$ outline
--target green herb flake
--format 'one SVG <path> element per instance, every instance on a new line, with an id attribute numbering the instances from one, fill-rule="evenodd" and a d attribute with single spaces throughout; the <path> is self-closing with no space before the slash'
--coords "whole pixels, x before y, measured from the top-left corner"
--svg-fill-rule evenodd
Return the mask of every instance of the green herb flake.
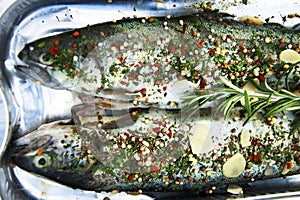
<path id="1" fill-rule="evenodd" d="M 44 48 L 46 46 L 46 42 L 42 42 L 38 44 L 37 47 L 40 48 Z"/>

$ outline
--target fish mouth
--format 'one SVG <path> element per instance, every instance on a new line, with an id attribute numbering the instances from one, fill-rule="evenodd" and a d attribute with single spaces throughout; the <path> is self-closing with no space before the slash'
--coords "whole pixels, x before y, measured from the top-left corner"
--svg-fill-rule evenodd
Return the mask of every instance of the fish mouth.
<path id="1" fill-rule="evenodd" d="M 55 79 L 53 77 L 51 72 L 48 68 L 52 67 L 50 62 L 40 62 L 41 58 L 36 58 L 31 56 L 27 51 L 24 50 L 20 52 L 18 56 L 22 63 L 15 65 L 15 68 L 18 73 L 35 81 L 38 81 L 45 85 L 47 85 L 52 88 L 58 89 L 62 89 L 62 87 L 60 83 Z"/>
<path id="2" fill-rule="evenodd" d="M 64 89 L 58 81 L 52 77 L 51 73 L 46 69 L 47 66 L 41 64 L 34 61 L 27 61 L 25 62 L 29 65 L 15 65 L 15 68 L 17 72 L 23 76 L 27 77 L 32 80 L 41 82 L 43 85 L 47 85 L 52 88 L 57 89 Z"/>
<path id="3" fill-rule="evenodd" d="M 34 171 L 34 169 L 32 163 L 30 159 L 23 155 L 12 155 L 10 159 L 12 164 L 15 165 L 19 166 L 23 169 L 30 172 Z"/>

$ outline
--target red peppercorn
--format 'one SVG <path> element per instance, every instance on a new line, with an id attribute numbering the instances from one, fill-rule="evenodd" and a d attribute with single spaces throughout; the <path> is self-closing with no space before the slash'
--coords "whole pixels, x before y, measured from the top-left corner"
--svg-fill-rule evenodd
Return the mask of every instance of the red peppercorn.
<path id="1" fill-rule="evenodd" d="M 256 162 L 258 161 L 259 158 L 260 160 L 261 156 L 262 155 L 256 154 L 258 155 L 253 155 L 253 161 Z"/>
<path id="2" fill-rule="evenodd" d="M 206 41 L 202 40 L 198 43 L 198 47 L 201 48 L 203 48 L 204 44 L 204 42 Z"/>
<path id="3" fill-rule="evenodd" d="M 239 45 L 240 52 L 241 51 L 245 50 L 243 49 L 245 48 L 241 45 Z"/>
<path id="4" fill-rule="evenodd" d="M 286 165 L 287 169 L 291 169 L 293 167 L 292 162 L 287 162 Z"/>
<path id="5" fill-rule="evenodd" d="M 121 62 L 122 64 L 123 60 L 123 57 L 119 57 L 118 59 L 120 63 Z"/>
<path id="6" fill-rule="evenodd" d="M 167 135 L 170 137 L 172 137 L 172 131 L 170 129 Z"/>
<path id="7" fill-rule="evenodd" d="M 54 43 L 54 45 L 59 45 L 60 43 L 60 41 L 59 40 L 55 40 Z"/>
<path id="8" fill-rule="evenodd" d="M 157 61 L 154 65 L 155 67 L 159 67 L 160 65 L 159 61 L 158 63 Z"/>
<path id="9" fill-rule="evenodd" d="M 150 173 L 158 173 L 159 172 L 159 168 L 155 165 L 151 165 L 150 168 Z"/>
<path id="10" fill-rule="evenodd" d="M 128 181 L 131 182 L 133 182 L 133 175 L 129 175 L 128 177 Z"/>
<path id="11" fill-rule="evenodd" d="M 260 81 L 264 81 L 265 79 L 265 78 L 264 74 L 259 74 L 259 77 L 258 77 Z"/>
<path id="12" fill-rule="evenodd" d="M 79 36 L 80 35 L 78 31 L 74 31 L 72 35 L 75 37 Z"/>
<path id="13" fill-rule="evenodd" d="M 59 52 L 59 49 L 56 47 L 51 47 L 50 50 L 51 51 L 49 51 L 52 56 L 56 56 Z"/>
<path id="14" fill-rule="evenodd" d="M 199 89 L 204 89 L 206 85 L 206 80 L 202 78 L 200 81 L 199 87 L 201 88 Z"/>
<path id="15" fill-rule="evenodd" d="M 171 53 L 174 53 L 175 51 L 175 46 L 171 45 L 170 44 L 168 48 Z"/>

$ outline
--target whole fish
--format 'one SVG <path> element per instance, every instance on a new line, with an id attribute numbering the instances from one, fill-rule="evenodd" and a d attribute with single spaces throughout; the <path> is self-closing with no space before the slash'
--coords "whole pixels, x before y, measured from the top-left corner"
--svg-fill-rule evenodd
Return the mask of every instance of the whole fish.
<path id="1" fill-rule="evenodd" d="M 297 136 L 289 133 L 290 128 L 282 114 L 276 124 L 271 126 L 258 120 L 252 121 L 244 126 L 241 120 L 213 121 L 209 118 L 203 118 L 193 122 L 177 124 L 178 111 L 166 111 L 158 109 L 131 111 L 136 113 L 127 113 L 127 118 L 133 120 L 131 115 L 135 115 L 135 123 L 129 123 L 127 127 L 123 122 L 119 127 L 105 126 L 111 123 L 111 115 L 108 111 L 94 108 L 96 112 L 103 115 L 105 119 L 102 123 L 105 129 L 95 128 L 98 121 L 98 115 L 81 116 L 81 127 L 61 121 L 43 125 L 37 130 L 22 137 L 11 144 L 12 162 L 25 170 L 51 179 L 74 188 L 102 191 L 110 191 L 114 190 L 125 191 L 152 191 L 156 190 L 169 191 L 184 191 L 188 190 L 203 191 L 211 191 L 217 188 L 224 188 L 224 184 L 229 183 L 243 184 L 255 180 L 266 179 L 299 173 L 299 140 Z"/>
<path id="2" fill-rule="evenodd" d="M 29 44 L 20 52 L 19 56 L 26 66 L 16 65 L 16 69 L 24 73 L 48 87 L 66 89 L 94 96 L 127 101 L 134 106 L 155 106 L 163 108 L 169 108 L 168 104 L 173 103 L 171 108 L 181 108 L 181 97 L 194 94 L 194 88 L 209 89 L 215 85 L 219 76 L 228 77 L 235 85 L 242 86 L 248 81 L 248 75 L 262 79 L 282 65 L 278 61 L 280 52 L 286 49 L 299 49 L 299 31 L 291 30 L 274 25 L 256 26 L 238 22 L 228 18 L 228 15 L 211 13 L 173 18 L 169 16 L 158 18 L 151 17 L 143 19 L 130 19 L 96 25 L 38 40 Z"/>
<path id="3" fill-rule="evenodd" d="M 42 39 L 27 45 L 19 56 L 29 66 L 16 66 L 16 69 L 50 87 L 72 90 L 80 94 L 83 104 L 72 107 L 74 126 L 57 123 L 46 125 L 12 143 L 12 162 L 27 170 L 50 178 L 76 188 L 99 190 L 182 190 L 204 190 L 213 191 L 215 187 L 223 183 L 233 182 L 238 183 L 299 173 L 299 142 L 298 129 L 300 125 L 297 111 L 300 105 L 299 90 L 299 31 L 291 30 L 279 26 L 251 25 L 226 18 L 219 14 L 198 15 L 175 18 L 167 16 L 163 18 L 129 19 L 97 25 Z"/>

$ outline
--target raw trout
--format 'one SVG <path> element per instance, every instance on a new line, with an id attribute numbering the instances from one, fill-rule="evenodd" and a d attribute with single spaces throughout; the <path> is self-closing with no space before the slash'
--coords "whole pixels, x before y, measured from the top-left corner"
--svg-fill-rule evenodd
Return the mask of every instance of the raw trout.
<path id="1" fill-rule="evenodd" d="M 214 121 L 207 119 L 199 119 L 193 122 L 177 124 L 178 112 L 152 109 L 144 111 L 134 111 L 136 116 L 135 124 L 118 128 L 95 129 L 86 127 L 96 127 L 90 122 L 98 122 L 98 116 L 81 116 L 82 127 L 62 122 L 57 122 L 43 125 L 37 130 L 13 142 L 12 147 L 13 154 L 12 159 L 13 163 L 28 171 L 51 179 L 74 188 L 102 191 L 118 190 L 123 191 L 152 191 L 156 190 L 169 191 L 184 191 L 188 190 L 201 191 L 208 191 L 219 186 L 222 187 L 227 183 L 243 184 L 254 180 L 266 179 L 299 173 L 299 137 L 290 133 L 290 124 L 286 122 L 285 115 L 280 115 L 277 122 L 272 126 L 257 119 L 250 122 L 244 126 L 241 120 Z M 104 117 L 111 116 L 107 110 L 97 109 L 99 114 L 108 113 Z M 128 119 L 132 119 L 130 114 L 127 114 Z M 103 126 L 110 121 L 103 121 Z"/>
<path id="2" fill-rule="evenodd" d="M 218 77 L 223 76 L 231 80 L 235 85 L 242 87 L 249 80 L 248 76 L 262 80 L 276 70 L 282 70 L 284 62 L 278 62 L 280 52 L 286 49 L 299 50 L 299 31 L 285 29 L 279 26 L 258 26 L 241 23 L 222 17 L 227 15 L 216 14 L 204 15 L 197 15 L 174 18 L 167 16 L 163 18 L 131 19 L 105 23 L 77 30 L 42 39 L 27 45 L 19 55 L 27 66 L 16 66 L 17 70 L 21 71 L 41 83 L 49 87 L 66 89 L 94 96 L 127 101 L 134 106 L 141 105 L 168 108 L 168 104 L 173 103 L 171 108 L 181 108 L 181 97 L 194 94 L 194 88 L 207 89 L 213 87 Z"/>
<path id="3" fill-rule="evenodd" d="M 234 21 L 218 14 L 198 15 L 175 18 L 167 16 L 163 18 L 131 19 L 97 25 L 47 38 L 28 44 L 19 56 L 29 66 L 16 66 L 16 69 L 50 87 L 72 90 L 79 94 L 83 103 L 72 108 L 74 125 L 66 125 L 57 123 L 45 125 L 38 130 L 15 141 L 12 145 L 12 161 L 27 170 L 53 179 L 76 188 L 99 190 L 157 190 L 170 191 L 193 190 L 207 190 L 212 191 L 220 184 L 233 182 L 238 183 L 299 173 L 299 129 L 300 125 L 298 111 L 300 107 L 299 86 L 299 43 L 299 32 L 278 26 L 260 25 L 251 25 Z"/>

